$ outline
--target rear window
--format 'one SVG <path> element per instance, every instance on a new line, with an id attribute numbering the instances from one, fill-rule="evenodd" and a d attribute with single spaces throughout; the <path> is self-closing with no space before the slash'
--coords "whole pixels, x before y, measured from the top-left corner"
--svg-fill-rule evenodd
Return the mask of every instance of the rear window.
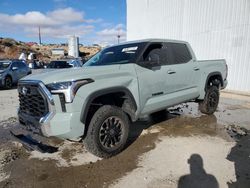
<path id="1" fill-rule="evenodd" d="M 27 66 L 25 63 L 21 62 L 16 62 L 19 68 L 26 68 Z"/>

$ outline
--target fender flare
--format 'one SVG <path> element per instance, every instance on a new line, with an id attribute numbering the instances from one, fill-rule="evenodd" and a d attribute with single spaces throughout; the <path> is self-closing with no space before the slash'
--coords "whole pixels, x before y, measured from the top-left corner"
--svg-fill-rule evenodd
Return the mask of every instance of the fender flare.
<path id="1" fill-rule="evenodd" d="M 206 91 L 207 87 L 206 87 L 210 78 L 213 76 L 219 76 L 221 80 L 219 80 L 223 83 L 221 83 L 223 87 L 224 83 L 223 78 L 222 79 L 222 74 L 221 73 L 217 71 L 218 72 L 212 72 L 208 74 L 205 84 L 205 86 L 204 90 Z"/>
<path id="2" fill-rule="evenodd" d="M 84 124 L 86 124 L 87 115 L 91 104 L 94 100 L 95 99 L 103 95 L 110 94 L 114 93 L 121 92 L 125 93 L 131 100 L 132 103 L 135 108 L 136 111 L 137 109 L 137 105 L 135 100 L 132 94 L 129 89 L 128 89 L 124 87 L 113 87 L 109 88 L 98 90 L 88 96 L 86 100 L 85 105 L 83 105 L 80 118 L 81 117 L 80 121 Z M 132 119 L 135 117 L 131 117 Z M 129 114 L 130 116 L 132 115 L 130 114 Z"/>
<path id="3" fill-rule="evenodd" d="M 4 77 L 4 81 L 6 78 L 6 77 L 10 77 L 12 81 L 13 82 L 14 82 L 13 78 L 11 74 L 7 73 Z"/>

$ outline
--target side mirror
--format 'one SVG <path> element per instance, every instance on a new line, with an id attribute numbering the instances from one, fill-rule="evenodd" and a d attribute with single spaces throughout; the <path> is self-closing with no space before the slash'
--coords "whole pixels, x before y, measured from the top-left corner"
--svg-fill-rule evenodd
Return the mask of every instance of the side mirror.
<path id="1" fill-rule="evenodd" d="M 12 71 L 14 71 L 18 70 L 18 67 L 12 67 Z"/>

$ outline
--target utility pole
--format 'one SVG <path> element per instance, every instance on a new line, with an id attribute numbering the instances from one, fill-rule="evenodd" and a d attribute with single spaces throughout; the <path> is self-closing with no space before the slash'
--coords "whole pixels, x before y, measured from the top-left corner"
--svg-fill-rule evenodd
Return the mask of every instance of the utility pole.
<path id="1" fill-rule="evenodd" d="M 120 33 L 120 29 L 119 28 L 117 37 L 118 43 L 119 45 L 120 42 L 120 37 L 121 37 Z"/>
<path id="2" fill-rule="evenodd" d="M 39 25 L 39 45 L 43 44 L 42 43 L 41 40 L 41 36 L 40 27 Z"/>
<path id="3" fill-rule="evenodd" d="M 117 36 L 118 40 L 118 45 L 120 42 L 120 37 L 122 37 L 118 34 Z"/>

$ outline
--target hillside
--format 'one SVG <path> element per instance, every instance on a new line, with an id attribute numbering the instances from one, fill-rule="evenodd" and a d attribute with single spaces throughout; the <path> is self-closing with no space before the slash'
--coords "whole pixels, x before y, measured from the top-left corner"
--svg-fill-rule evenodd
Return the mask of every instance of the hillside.
<path id="1" fill-rule="evenodd" d="M 45 61 L 48 61 L 49 59 L 53 59 L 53 57 L 51 53 L 51 49 L 58 48 L 62 48 L 66 50 L 64 51 L 68 51 L 68 47 L 67 46 L 55 45 L 39 45 L 33 44 L 35 45 L 30 45 L 26 43 L 12 39 L 8 38 L 0 38 L 0 59 L 17 59 L 20 55 L 22 52 L 27 54 L 31 53 L 31 52 L 36 54 L 38 59 Z M 101 48 L 95 47 L 81 46 L 79 50 L 80 50 L 80 56 L 83 57 L 89 57 L 93 55 L 98 52 Z"/>

